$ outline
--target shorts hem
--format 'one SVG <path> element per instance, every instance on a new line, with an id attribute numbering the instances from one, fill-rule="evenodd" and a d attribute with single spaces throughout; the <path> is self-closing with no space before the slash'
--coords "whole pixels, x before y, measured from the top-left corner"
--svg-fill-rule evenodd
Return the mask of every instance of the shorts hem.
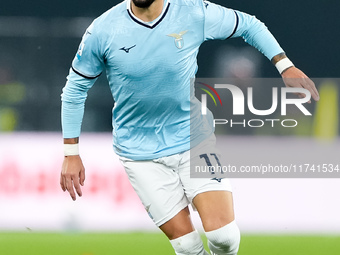
<path id="1" fill-rule="evenodd" d="M 231 187 L 215 187 L 211 188 L 207 187 L 208 188 L 205 188 L 201 190 L 196 191 L 192 197 L 193 198 L 188 198 L 190 201 L 190 203 L 194 211 L 198 211 L 197 210 L 194 204 L 193 203 L 193 199 L 198 195 L 202 193 L 213 191 L 227 191 L 232 193 L 233 192 Z"/>

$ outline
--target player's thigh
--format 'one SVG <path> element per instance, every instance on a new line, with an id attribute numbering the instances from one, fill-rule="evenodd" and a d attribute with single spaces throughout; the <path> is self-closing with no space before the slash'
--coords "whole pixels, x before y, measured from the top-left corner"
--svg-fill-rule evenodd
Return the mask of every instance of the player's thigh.
<path id="1" fill-rule="evenodd" d="M 234 214 L 233 200 L 232 193 L 228 191 L 210 191 L 202 193 L 195 196 L 193 200 L 193 203 L 197 210 L 200 216 L 205 231 L 212 231 L 220 228 L 230 223 L 235 219 Z"/>
<path id="2" fill-rule="evenodd" d="M 177 228 L 179 234 L 183 235 L 192 231 L 192 225 L 186 209 L 189 203 L 186 197 L 180 180 L 177 172 L 175 172 L 170 168 L 163 164 L 152 161 L 135 161 L 123 158 L 121 158 L 121 161 L 129 178 L 131 184 L 135 190 L 150 217 L 158 227 L 159 227 L 170 237 L 177 235 L 176 230 Z"/>
<path id="3" fill-rule="evenodd" d="M 216 147 L 216 143 L 215 136 L 213 135 L 195 147 L 191 149 L 189 154 L 183 155 L 183 164 L 180 171 L 181 180 L 187 196 L 189 200 L 197 210 L 199 212 L 205 231 L 209 231 L 214 230 L 226 225 L 234 220 L 234 215 L 232 193 L 231 194 L 232 189 L 229 180 L 225 178 L 222 179 L 218 178 L 217 174 L 211 174 L 210 178 L 191 178 L 190 169 L 195 169 L 192 165 L 199 164 L 223 164 L 223 160 L 220 152 Z"/>
<path id="4" fill-rule="evenodd" d="M 190 176 L 182 178 L 186 181 L 182 181 L 188 198 L 191 202 L 194 208 L 198 211 L 205 231 L 210 231 L 218 229 L 228 224 L 234 220 L 234 213 L 232 189 L 229 180 L 225 179 L 218 180 L 214 179 L 198 178 L 190 178 Z"/>

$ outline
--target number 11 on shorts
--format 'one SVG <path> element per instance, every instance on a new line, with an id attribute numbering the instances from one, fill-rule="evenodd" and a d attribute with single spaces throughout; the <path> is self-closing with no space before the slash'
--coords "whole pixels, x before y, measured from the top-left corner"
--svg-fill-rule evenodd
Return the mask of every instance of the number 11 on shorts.
<path id="1" fill-rule="evenodd" d="M 212 175 L 214 175 L 216 171 L 223 173 L 223 171 L 218 170 L 223 168 L 218 157 L 215 153 L 210 153 L 209 155 L 207 154 L 203 154 L 199 155 L 200 159 L 204 159 L 206 163 L 208 168 Z M 216 161 L 217 165 L 217 167 L 212 164 L 211 158 Z M 216 179 L 219 183 L 221 180 L 221 178 L 214 178 L 215 181 Z"/>

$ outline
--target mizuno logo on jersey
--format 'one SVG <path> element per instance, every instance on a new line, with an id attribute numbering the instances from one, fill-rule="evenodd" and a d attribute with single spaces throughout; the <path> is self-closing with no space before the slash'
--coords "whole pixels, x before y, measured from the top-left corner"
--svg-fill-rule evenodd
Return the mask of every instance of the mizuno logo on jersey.
<path id="1" fill-rule="evenodd" d="M 167 36 L 175 38 L 175 44 L 178 49 L 182 49 L 184 46 L 184 41 L 183 36 L 189 31 L 187 30 L 185 31 L 183 31 L 178 34 L 174 33 L 167 35 Z"/>
<path id="2" fill-rule="evenodd" d="M 204 1 L 205 8 L 208 8 L 209 4 L 207 1 Z"/>
<path id="3" fill-rule="evenodd" d="M 127 53 L 129 53 L 132 48 L 136 47 L 136 45 L 134 45 L 128 48 L 123 47 L 118 50 L 122 50 L 126 52 Z"/>

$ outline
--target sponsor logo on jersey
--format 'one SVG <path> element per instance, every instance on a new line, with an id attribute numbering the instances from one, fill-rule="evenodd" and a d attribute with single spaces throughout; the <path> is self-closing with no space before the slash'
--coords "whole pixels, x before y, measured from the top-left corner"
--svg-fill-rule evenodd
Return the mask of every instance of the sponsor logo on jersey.
<path id="1" fill-rule="evenodd" d="M 206 9 L 209 5 L 209 2 L 205 1 L 203 1 L 205 6 Z"/>
<path id="2" fill-rule="evenodd" d="M 173 33 L 166 36 L 173 37 L 175 40 L 175 44 L 178 49 L 182 49 L 184 46 L 184 41 L 183 36 L 189 31 L 187 30 L 185 31 L 183 31 L 178 34 L 177 33 Z"/>
<path id="3" fill-rule="evenodd" d="M 125 51 L 123 52 L 129 53 L 132 48 L 136 47 L 136 45 L 134 45 L 128 48 L 124 47 L 123 47 L 118 50 L 120 50 Z"/>

